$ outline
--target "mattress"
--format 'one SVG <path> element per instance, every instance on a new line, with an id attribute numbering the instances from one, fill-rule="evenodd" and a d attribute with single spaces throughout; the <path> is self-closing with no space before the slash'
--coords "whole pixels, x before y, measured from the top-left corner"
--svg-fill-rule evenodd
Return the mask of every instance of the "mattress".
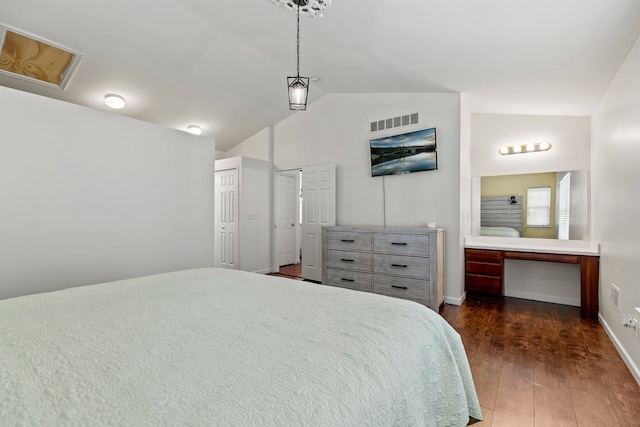
<path id="1" fill-rule="evenodd" d="M 98 426 L 107 425 L 151 426 L 167 425 L 272 426 L 330 426 L 351 425 L 374 426 L 464 426 L 470 418 L 482 419 L 465 352 L 459 336 L 438 314 L 415 302 L 270 276 L 219 269 L 194 269 L 16 298 L 0 301 L 0 419 L 3 425 L 51 426 L 56 425 Z"/>

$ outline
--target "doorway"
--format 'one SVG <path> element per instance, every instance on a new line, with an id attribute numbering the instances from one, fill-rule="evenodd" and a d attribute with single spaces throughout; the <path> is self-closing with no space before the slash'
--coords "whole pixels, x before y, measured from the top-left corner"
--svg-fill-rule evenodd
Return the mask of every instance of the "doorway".
<path id="1" fill-rule="evenodd" d="M 320 283 L 322 279 L 322 227 L 335 225 L 336 209 L 336 171 L 335 164 L 321 164 L 296 169 L 279 171 L 276 177 L 276 219 L 275 248 L 277 255 L 277 259 L 274 271 L 281 272 L 281 266 L 292 270 L 292 274 L 300 274 L 303 279 Z M 285 264 L 291 259 L 288 253 L 291 237 L 287 228 L 294 224 L 295 236 L 294 251 L 299 257 L 295 259 L 294 264 Z M 289 190 L 291 183 L 291 175 L 297 179 L 295 186 L 297 198 L 292 197 L 293 191 Z M 291 205 L 295 212 L 295 221 L 286 222 L 290 217 Z"/>
<path id="2" fill-rule="evenodd" d="M 299 238 L 301 223 L 300 218 L 302 196 L 301 189 L 301 170 L 290 170 L 277 172 L 276 185 L 276 221 L 278 249 L 277 253 L 279 272 L 284 275 L 301 279 L 302 275 Z"/>

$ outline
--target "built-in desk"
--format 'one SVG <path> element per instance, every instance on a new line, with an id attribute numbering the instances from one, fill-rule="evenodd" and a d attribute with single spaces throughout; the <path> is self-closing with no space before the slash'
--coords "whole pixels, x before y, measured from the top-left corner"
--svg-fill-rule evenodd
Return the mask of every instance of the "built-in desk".
<path id="1" fill-rule="evenodd" d="M 587 318 L 597 318 L 598 310 L 599 258 L 599 244 L 588 241 L 562 241 L 546 239 L 524 239 L 481 236 L 465 238 L 465 287 L 469 296 L 485 296 L 504 299 L 504 259 L 554 262 L 576 264 L 580 265 L 581 307 L 581 316 Z"/>

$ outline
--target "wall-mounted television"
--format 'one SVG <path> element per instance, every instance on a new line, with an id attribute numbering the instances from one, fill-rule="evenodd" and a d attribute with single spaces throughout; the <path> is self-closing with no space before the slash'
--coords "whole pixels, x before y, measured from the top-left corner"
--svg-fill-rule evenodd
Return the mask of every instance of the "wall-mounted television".
<path id="1" fill-rule="evenodd" d="M 433 170 L 437 169 L 436 127 L 422 130 L 374 139 L 370 140 L 371 176 L 381 176 Z"/>

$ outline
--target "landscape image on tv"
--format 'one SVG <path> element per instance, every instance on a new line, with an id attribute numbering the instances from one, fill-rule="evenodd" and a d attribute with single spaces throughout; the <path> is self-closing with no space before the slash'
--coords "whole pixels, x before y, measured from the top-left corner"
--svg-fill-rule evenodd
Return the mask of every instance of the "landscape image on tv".
<path id="1" fill-rule="evenodd" d="M 436 132 L 436 128 L 432 128 L 418 131 L 375 139 L 370 141 L 370 148 L 372 171 L 372 176 L 380 176 L 396 174 L 403 174 L 412 172 L 432 170 L 437 169 Z"/>

